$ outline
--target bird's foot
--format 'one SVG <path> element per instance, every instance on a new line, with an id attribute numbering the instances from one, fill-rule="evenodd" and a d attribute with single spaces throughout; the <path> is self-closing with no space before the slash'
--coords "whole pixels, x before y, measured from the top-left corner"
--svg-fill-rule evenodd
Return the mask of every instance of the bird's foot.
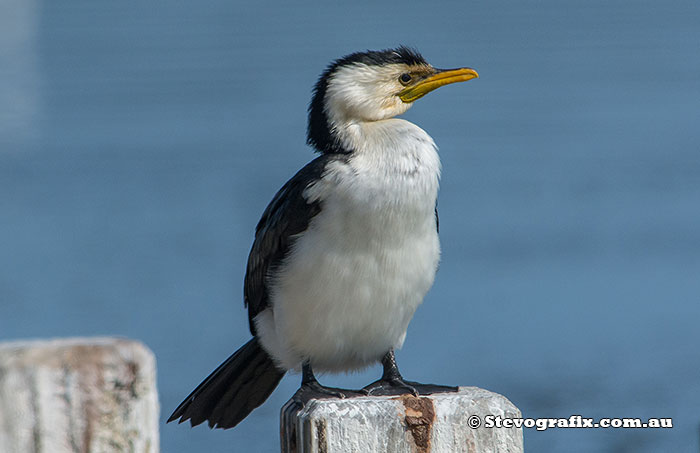
<path id="1" fill-rule="evenodd" d="M 357 396 L 357 392 L 350 390 L 323 386 L 317 381 L 310 381 L 312 382 L 303 383 L 293 397 L 293 399 L 302 404 L 307 404 L 305 403 L 312 399 L 318 399 L 339 398 L 343 399 L 348 397 Z"/>
<path id="2" fill-rule="evenodd" d="M 395 357 L 394 350 L 390 349 L 384 356 L 381 361 L 383 368 L 382 378 L 370 384 L 362 389 L 361 392 L 366 395 L 389 396 L 411 393 L 415 396 L 458 391 L 457 387 L 426 384 L 404 380 L 399 371 Z"/>
<path id="3" fill-rule="evenodd" d="M 407 381 L 400 377 L 393 377 L 388 379 L 382 378 L 364 387 L 361 392 L 369 396 L 392 396 L 410 393 L 414 396 L 424 395 L 428 395 L 436 393 L 458 392 L 458 387 L 429 384 L 423 384 L 411 381 Z"/>
<path id="4" fill-rule="evenodd" d="M 398 376 L 399 377 L 382 378 L 368 385 L 361 389 L 361 392 L 369 396 L 379 396 L 398 395 L 408 393 L 418 396 L 419 392 L 416 387 L 417 383 L 409 381 L 405 381 L 402 377 Z"/>
<path id="5" fill-rule="evenodd" d="M 433 384 L 425 384 L 415 383 L 415 387 L 419 392 L 420 395 L 429 395 L 437 393 L 451 393 L 458 392 L 459 388 L 454 386 L 450 386 Z"/>
<path id="6" fill-rule="evenodd" d="M 331 397 L 342 398 L 346 398 L 346 394 L 343 390 L 338 388 L 328 387 L 322 385 L 317 381 L 311 381 L 313 382 L 306 383 L 302 385 L 301 390 L 308 392 L 314 392 Z"/>

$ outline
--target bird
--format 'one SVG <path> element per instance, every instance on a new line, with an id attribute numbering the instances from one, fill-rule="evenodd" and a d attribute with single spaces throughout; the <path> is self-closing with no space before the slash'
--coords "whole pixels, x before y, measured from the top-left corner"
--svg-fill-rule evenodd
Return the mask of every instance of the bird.
<path id="1" fill-rule="evenodd" d="M 479 77 L 472 68 L 436 69 L 416 49 L 401 46 L 391 49 L 355 52 L 331 62 L 315 84 L 308 110 L 307 143 L 319 154 L 283 185 L 270 202 L 257 225 L 244 280 L 244 301 L 253 338 L 224 361 L 179 405 L 167 421 L 189 421 L 193 427 L 206 421 L 211 428 L 233 428 L 265 401 L 288 371 L 302 372 L 302 382 L 296 396 L 305 402 L 312 397 L 333 397 L 450 391 L 455 387 L 426 385 L 404 380 L 398 368 L 394 351 L 403 345 L 410 320 L 433 283 L 440 256 L 437 199 L 441 165 L 435 142 L 423 129 L 405 119 L 395 118 L 408 110 L 417 99 L 442 86 Z M 379 361 L 383 365 L 382 377 L 357 392 L 324 386 L 316 379 L 315 372 L 345 372 L 363 369 Z"/>

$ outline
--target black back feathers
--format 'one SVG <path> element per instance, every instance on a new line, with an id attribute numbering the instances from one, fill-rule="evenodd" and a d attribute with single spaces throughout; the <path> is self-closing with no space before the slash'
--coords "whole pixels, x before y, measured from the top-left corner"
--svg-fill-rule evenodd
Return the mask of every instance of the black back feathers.
<path id="1" fill-rule="evenodd" d="M 257 225 L 255 239 L 249 256 L 244 286 L 244 298 L 248 311 L 251 334 L 256 335 L 255 317 L 270 306 L 268 283 L 269 277 L 274 277 L 277 270 L 287 256 L 299 235 L 307 229 L 313 217 L 321 211 L 321 203 L 318 201 L 308 202 L 303 194 L 305 189 L 314 182 L 319 180 L 330 162 L 344 159 L 344 156 L 325 154 L 318 157 L 304 167 L 280 189 L 266 209 Z"/>

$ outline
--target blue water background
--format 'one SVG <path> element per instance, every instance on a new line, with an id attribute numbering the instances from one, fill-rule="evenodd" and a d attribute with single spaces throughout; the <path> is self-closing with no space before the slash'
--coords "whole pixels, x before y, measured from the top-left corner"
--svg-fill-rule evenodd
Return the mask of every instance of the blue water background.
<path id="1" fill-rule="evenodd" d="M 442 89 L 419 101 L 405 117 L 427 130 L 439 144 L 444 168 L 440 198 L 442 261 L 435 285 L 416 315 L 398 359 L 404 375 L 415 380 L 479 386 L 507 395 L 528 417 L 674 417 L 673 430 L 525 430 L 526 452 L 609 452 L 698 451 L 700 435 L 700 119 L 700 4 L 696 1 L 564 1 L 328 2 L 4 0 L 0 3 L 0 339 L 116 334 L 141 339 L 157 353 L 162 421 L 183 397 L 222 360 L 249 338 L 242 300 L 242 279 L 255 224 L 273 193 L 313 155 L 304 143 L 307 104 L 315 78 L 330 60 L 352 51 L 406 44 L 416 46 L 436 67 L 472 66 L 482 78 Z M 287 376 L 268 402 L 234 430 L 213 432 L 204 427 L 161 425 L 162 451 L 176 453 L 210 451 L 277 451 L 279 409 L 299 384 L 299 376 Z M 324 383 L 359 387 L 379 376 L 377 366 L 359 375 L 323 377 Z"/>

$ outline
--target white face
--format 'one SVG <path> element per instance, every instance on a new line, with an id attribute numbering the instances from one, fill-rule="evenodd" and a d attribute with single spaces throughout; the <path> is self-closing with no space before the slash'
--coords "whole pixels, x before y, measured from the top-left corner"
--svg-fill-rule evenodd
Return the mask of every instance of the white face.
<path id="1" fill-rule="evenodd" d="M 412 103 L 403 102 L 398 95 L 406 86 L 399 80 L 403 74 L 429 71 L 431 67 L 417 67 L 404 64 L 376 65 L 369 65 L 359 63 L 339 68 L 329 79 L 325 100 L 325 111 L 332 123 L 339 124 L 356 121 L 375 121 L 389 118 L 402 114 L 410 108 Z"/>

